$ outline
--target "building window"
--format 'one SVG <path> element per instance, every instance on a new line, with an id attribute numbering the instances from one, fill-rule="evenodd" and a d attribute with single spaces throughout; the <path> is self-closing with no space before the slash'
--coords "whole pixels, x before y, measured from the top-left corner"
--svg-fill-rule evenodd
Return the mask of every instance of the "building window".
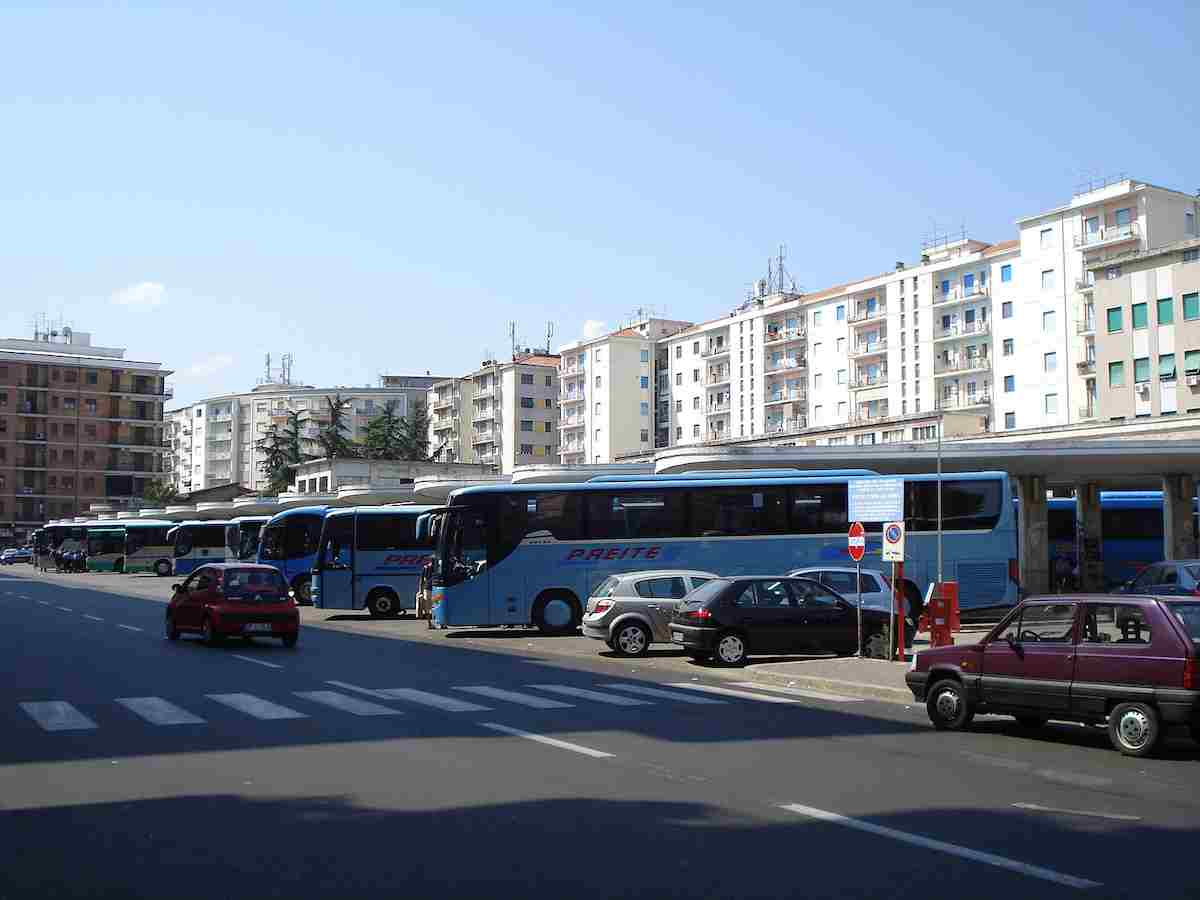
<path id="1" fill-rule="evenodd" d="M 602 348 L 598 348 L 594 350 L 593 356 L 596 362 L 601 361 L 602 357 Z"/>
<path id="2" fill-rule="evenodd" d="M 544 407 L 548 409 L 552 407 L 553 403 L 551 398 L 544 398 Z"/>
<path id="3" fill-rule="evenodd" d="M 940 289 L 943 295 L 949 294 L 950 290 L 950 282 L 947 278 L 941 281 Z"/>
<path id="4" fill-rule="evenodd" d="M 678 399 L 675 402 L 675 410 L 677 413 L 682 412 L 683 406 L 682 400 Z"/>
<path id="5" fill-rule="evenodd" d="M 700 380 L 700 369 L 693 369 L 693 383 L 698 383 Z"/>
<path id="6" fill-rule="evenodd" d="M 680 360 L 682 356 L 682 345 L 676 345 L 674 349 L 675 349 L 675 357 Z"/>
<path id="7" fill-rule="evenodd" d="M 842 337 L 838 337 L 836 341 L 836 349 L 839 356 L 843 355 L 845 351 L 846 338 Z"/>
<path id="8" fill-rule="evenodd" d="M 601 388 L 602 384 L 602 376 L 597 375 L 594 379 L 594 385 L 597 389 Z"/>
<path id="9" fill-rule="evenodd" d="M 85 376 L 86 380 L 86 384 L 91 385 L 98 385 L 98 373 L 95 371 L 88 371 Z"/>
<path id="10" fill-rule="evenodd" d="M 1158 325 L 1169 325 L 1173 324 L 1173 298 L 1169 297 L 1157 300 L 1157 308 L 1156 312 Z"/>
<path id="11" fill-rule="evenodd" d="M 1115 211 L 1114 219 L 1116 226 L 1128 226 L 1131 222 L 1131 208 L 1123 208 Z"/>
<path id="12" fill-rule="evenodd" d="M 700 437 L 700 424 L 693 424 L 693 437 Z"/>
<path id="13" fill-rule="evenodd" d="M 1010 356 L 1014 354 L 1014 339 L 1011 338 L 1003 339 L 1002 350 L 1004 356 Z"/>
<path id="14" fill-rule="evenodd" d="M 1134 359 L 1134 378 L 1135 384 L 1140 383 L 1145 383 L 1150 381 L 1150 361 L 1148 357 L 1143 357 Z"/>
<path id="15" fill-rule="evenodd" d="M 848 405 L 846 401 L 839 401 L 837 407 L 837 415 L 839 420 L 846 418 Z"/>
<path id="16" fill-rule="evenodd" d="M 1124 370 L 1123 361 L 1117 361 L 1115 362 L 1110 362 L 1108 366 L 1108 381 L 1109 387 L 1122 387 L 1124 383 Z"/>
<path id="17" fill-rule="evenodd" d="M 640 404 L 640 415 L 644 417 L 649 416 L 649 403 L 643 400 Z"/>
<path id="18" fill-rule="evenodd" d="M 1189 350 L 1185 352 L 1184 362 L 1185 368 L 1185 374 L 1190 375 L 1200 374 L 1200 350 Z"/>
<path id="19" fill-rule="evenodd" d="M 1106 280 L 1115 280 L 1121 277 L 1122 271 L 1120 265 L 1116 266 L 1110 266 L 1105 269 L 1105 276 Z"/>
<path id="20" fill-rule="evenodd" d="M 1185 234 L 1192 236 L 1196 236 L 1196 224 L 1195 213 L 1190 211 L 1185 211 Z"/>
<path id="21" fill-rule="evenodd" d="M 553 423 L 549 421 L 543 423 L 544 428 L 542 429 L 546 433 L 553 433 Z"/>
<path id="22" fill-rule="evenodd" d="M 1012 281 L 1012 268 L 1011 264 L 1005 264 L 1001 266 L 1001 283 L 1007 283 Z"/>
<path id="23" fill-rule="evenodd" d="M 1143 303 L 1133 304 L 1131 317 L 1132 325 L 1132 329 L 1137 330 L 1146 329 L 1148 324 L 1148 314 L 1147 303 Z"/>
<path id="24" fill-rule="evenodd" d="M 1012 301 L 1004 301 L 1002 304 L 1002 319 L 1010 319 L 1013 315 L 1013 306 Z"/>
<path id="25" fill-rule="evenodd" d="M 649 363 L 649 349 L 641 349 L 640 352 L 640 363 Z"/>
<path id="26" fill-rule="evenodd" d="M 1176 376 L 1175 356 L 1172 352 L 1168 354 L 1161 354 L 1159 358 L 1159 376 L 1160 380 L 1174 380 Z"/>
<path id="27" fill-rule="evenodd" d="M 531 397 L 520 397 L 520 406 L 523 408 L 534 408 L 534 399 Z"/>
<path id="28" fill-rule="evenodd" d="M 822 325 L 822 311 L 814 311 L 813 316 L 813 323 L 814 327 Z"/>
<path id="29" fill-rule="evenodd" d="M 594 406 L 594 413 L 596 416 L 600 416 L 602 411 L 602 406 L 601 402 L 596 402 Z"/>
<path id="30" fill-rule="evenodd" d="M 1056 318 L 1056 311 L 1044 311 L 1042 315 L 1042 332 L 1048 334 L 1053 334 L 1055 330 Z"/>
<path id="31" fill-rule="evenodd" d="M 1044 250 L 1053 248 L 1053 230 L 1050 228 L 1040 230 L 1040 249 Z"/>
<path id="32" fill-rule="evenodd" d="M 1122 331 L 1123 327 L 1123 311 L 1121 307 L 1107 308 L 1106 315 L 1106 324 L 1108 333 L 1116 333 Z"/>
<path id="33" fill-rule="evenodd" d="M 649 376 L 640 376 L 639 384 L 641 389 L 649 389 Z"/>
<path id="34" fill-rule="evenodd" d="M 553 387 L 553 376 L 547 374 L 544 378 L 544 383 L 545 387 Z"/>
<path id="35" fill-rule="evenodd" d="M 534 377 L 532 373 L 521 373 L 521 385 L 534 385 Z"/>
<path id="36" fill-rule="evenodd" d="M 1016 428 L 1016 417 L 1015 412 L 1005 412 L 1005 430 L 1012 430 Z"/>
<path id="37" fill-rule="evenodd" d="M 693 397 L 693 410 L 700 410 L 700 397 Z"/>
<path id="38" fill-rule="evenodd" d="M 533 445 L 529 444 L 520 444 L 520 451 L 522 455 L 533 455 Z"/>
<path id="39" fill-rule="evenodd" d="M 1041 271 L 1041 286 L 1043 290 L 1051 290 L 1055 288 L 1055 270 L 1051 269 Z"/>
<path id="40" fill-rule="evenodd" d="M 1044 410 L 1046 415 L 1050 416 L 1057 415 L 1058 411 L 1058 397 L 1056 393 L 1051 393 L 1044 396 Z"/>
<path id="41" fill-rule="evenodd" d="M 1044 353 L 1044 372 L 1054 372 L 1057 368 L 1057 355 L 1055 351 Z"/>
<path id="42" fill-rule="evenodd" d="M 1191 321 L 1200 319 L 1200 293 L 1193 292 L 1182 296 L 1183 311 L 1183 317 L 1185 321 Z"/>
<path id="43" fill-rule="evenodd" d="M 693 355 L 698 355 L 700 351 L 700 342 L 696 340 L 693 344 Z"/>
<path id="44" fill-rule="evenodd" d="M 836 383 L 840 385 L 846 384 L 847 376 L 847 369 L 839 369 L 836 373 Z"/>
<path id="45" fill-rule="evenodd" d="M 835 313 L 835 319 L 838 321 L 845 321 L 845 305 L 837 305 Z"/>
<path id="46" fill-rule="evenodd" d="M 1015 391 L 1015 375 L 1006 375 L 1004 378 L 1004 392 L 1010 393 Z"/>
<path id="47" fill-rule="evenodd" d="M 676 386 L 682 386 L 682 373 L 676 373 L 676 377 L 675 382 Z"/>
<path id="48" fill-rule="evenodd" d="M 818 390 L 822 389 L 823 377 L 822 373 L 817 373 L 813 375 L 813 386 L 814 390 Z"/>
<path id="49" fill-rule="evenodd" d="M 1182 262 L 1186 263 L 1189 262 L 1195 262 L 1200 261 L 1200 248 L 1191 248 L 1193 249 L 1184 250 L 1182 256 Z"/>

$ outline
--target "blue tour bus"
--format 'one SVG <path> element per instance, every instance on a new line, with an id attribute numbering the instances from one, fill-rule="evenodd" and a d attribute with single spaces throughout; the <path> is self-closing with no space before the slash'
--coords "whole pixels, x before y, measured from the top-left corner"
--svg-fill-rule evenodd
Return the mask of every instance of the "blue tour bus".
<path id="1" fill-rule="evenodd" d="M 254 561 L 257 557 L 261 528 L 269 521 L 270 516 L 241 516 L 229 520 L 225 527 L 226 559 L 232 561 Z"/>
<path id="2" fill-rule="evenodd" d="M 434 623 L 446 626 L 532 624 L 547 632 L 569 632 L 579 624 L 585 599 L 603 579 L 616 572 L 663 567 L 704 569 L 724 574 L 776 573 L 823 562 L 847 563 L 848 483 L 864 475 L 809 472 L 759 474 L 751 471 L 680 477 L 650 476 L 637 480 L 601 480 L 580 484 L 542 484 L 468 487 L 451 493 L 448 506 L 429 514 L 421 529 L 436 534 L 433 589 Z M 944 577 L 960 583 L 960 607 L 965 610 L 1009 607 L 1017 601 L 1016 520 L 1010 482 L 1005 472 L 947 474 L 942 483 Z M 937 476 L 909 475 L 903 477 L 907 531 L 905 574 L 923 591 L 937 576 Z M 881 550 L 880 524 L 868 524 L 867 553 L 878 560 Z"/>
<path id="3" fill-rule="evenodd" d="M 262 526 L 257 554 L 257 562 L 273 566 L 280 572 L 295 594 L 298 603 L 307 605 L 312 603 L 311 572 L 315 561 L 324 519 L 328 510 L 328 506 L 305 506 L 294 508 L 275 514 Z"/>
<path id="4" fill-rule="evenodd" d="M 417 519 L 437 507 L 416 505 L 374 506 L 331 510 L 325 517 L 318 556 L 313 570 L 312 601 L 315 608 L 366 610 L 376 617 L 391 617 L 415 608 L 415 598 L 422 566 L 432 555 L 431 539 L 417 537 Z"/>
<path id="5" fill-rule="evenodd" d="M 166 536 L 173 549 L 173 574 L 177 576 L 187 575 L 203 564 L 225 562 L 225 521 L 184 521 L 172 528 Z"/>

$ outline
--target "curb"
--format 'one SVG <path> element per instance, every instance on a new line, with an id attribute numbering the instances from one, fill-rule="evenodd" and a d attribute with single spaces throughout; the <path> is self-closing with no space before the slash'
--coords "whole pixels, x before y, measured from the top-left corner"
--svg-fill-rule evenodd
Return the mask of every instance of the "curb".
<path id="1" fill-rule="evenodd" d="M 798 675 L 770 672 L 756 672 L 748 668 L 739 671 L 737 677 L 744 680 L 748 675 L 751 680 L 783 686 L 804 688 L 865 699 L 878 700 L 903 704 L 911 706 L 917 704 L 908 688 L 898 688 L 885 685 L 843 680 L 815 675 Z"/>

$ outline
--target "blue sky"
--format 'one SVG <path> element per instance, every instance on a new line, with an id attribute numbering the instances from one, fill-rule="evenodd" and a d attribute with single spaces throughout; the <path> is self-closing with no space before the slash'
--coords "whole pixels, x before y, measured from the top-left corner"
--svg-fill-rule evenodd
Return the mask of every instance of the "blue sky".
<path id="1" fill-rule="evenodd" d="M 736 303 L 782 241 L 792 274 L 808 290 L 885 270 L 897 259 L 911 260 L 932 224 L 959 227 L 986 241 L 1015 237 L 1014 218 L 1061 204 L 1084 176 L 1121 172 L 1181 190 L 1200 189 L 1194 36 L 1200 32 L 1197 4 L 1078 6 L 973 5 L 966 11 L 866 3 L 824 9 L 748 4 L 671 9 L 666 4 L 479 4 L 433 10 L 369 4 L 255 4 L 249 10 L 6 8 L 0 12 L 0 162 L 5 187 L 0 215 L 0 335 L 25 336 L 36 313 L 60 314 L 100 342 L 170 366 L 180 400 L 245 388 L 261 373 L 264 353 L 296 355 L 295 375 L 309 383 L 362 385 L 383 372 L 462 374 L 488 355 L 507 353 L 509 320 L 532 345 L 554 321 L 556 345 L 646 306 L 678 319 L 706 320 Z"/>

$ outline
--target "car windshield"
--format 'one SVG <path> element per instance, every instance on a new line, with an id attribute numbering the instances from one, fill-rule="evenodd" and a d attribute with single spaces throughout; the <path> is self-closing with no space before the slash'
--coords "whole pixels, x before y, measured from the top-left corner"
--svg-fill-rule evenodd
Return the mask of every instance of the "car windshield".
<path id="1" fill-rule="evenodd" d="M 1189 575 L 1196 581 L 1200 581 L 1200 565 L 1190 565 L 1185 567 Z"/>
<path id="2" fill-rule="evenodd" d="M 231 569 L 225 571 L 224 582 L 224 591 L 227 596 L 252 598 L 260 594 L 266 599 L 274 599 L 286 592 L 284 583 L 279 573 L 275 570 L 257 569 Z"/>
<path id="3" fill-rule="evenodd" d="M 1194 643 L 1200 644 L 1200 603 L 1175 603 L 1170 605 L 1171 611 L 1189 634 Z"/>

